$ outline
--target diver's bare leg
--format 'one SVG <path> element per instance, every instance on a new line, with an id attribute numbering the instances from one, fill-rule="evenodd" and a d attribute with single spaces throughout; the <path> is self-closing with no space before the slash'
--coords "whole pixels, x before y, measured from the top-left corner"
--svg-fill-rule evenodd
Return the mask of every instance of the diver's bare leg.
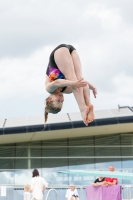
<path id="1" fill-rule="evenodd" d="M 86 106 L 90 107 L 89 108 L 89 112 L 87 118 L 88 123 L 92 121 L 93 121 L 94 117 L 94 111 L 92 103 L 91 105 L 90 94 L 90 90 L 88 85 L 83 88 L 83 93 Z M 76 76 L 78 80 L 82 78 L 83 78 L 82 72 L 82 68 L 80 59 L 77 52 L 74 50 L 71 55 L 73 62 Z"/>
<path id="2" fill-rule="evenodd" d="M 66 79 L 76 81 L 74 80 L 78 80 L 76 76 L 74 67 L 73 63 L 72 58 L 67 48 L 63 47 L 55 51 L 54 56 L 55 61 L 57 65 L 61 72 L 65 75 Z M 86 126 L 88 125 L 87 118 L 89 110 L 85 103 L 83 91 L 83 88 L 78 88 L 78 92 L 76 89 L 72 88 L 72 91 L 78 104 L 83 120 Z"/>

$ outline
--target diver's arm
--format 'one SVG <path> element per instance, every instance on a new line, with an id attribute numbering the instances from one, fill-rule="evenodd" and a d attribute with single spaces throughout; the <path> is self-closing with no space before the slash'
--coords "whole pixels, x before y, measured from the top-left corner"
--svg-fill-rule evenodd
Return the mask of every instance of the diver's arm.
<path id="1" fill-rule="evenodd" d="M 51 93 L 55 91 L 56 89 L 62 87 L 60 88 L 70 86 L 76 88 L 82 87 L 86 86 L 87 82 L 82 79 L 80 80 L 72 81 L 64 79 L 58 79 L 49 83 L 46 83 L 46 88 L 47 92 Z"/>

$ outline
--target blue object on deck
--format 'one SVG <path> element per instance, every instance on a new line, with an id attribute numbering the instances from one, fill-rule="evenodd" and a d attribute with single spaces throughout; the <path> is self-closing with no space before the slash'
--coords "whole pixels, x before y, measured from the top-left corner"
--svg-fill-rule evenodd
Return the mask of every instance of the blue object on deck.
<path id="1" fill-rule="evenodd" d="M 94 171 L 90 170 L 89 171 L 85 170 L 87 171 L 83 170 L 59 170 L 58 173 L 69 174 L 75 174 L 85 176 L 94 176 L 105 177 L 109 177 L 123 179 L 128 179 L 133 180 L 133 173 L 123 172 L 118 172 L 116 171 L 112 172 L 108 171 L 104 171 L 96 170 L 98 171 L 92 170 Z"/>

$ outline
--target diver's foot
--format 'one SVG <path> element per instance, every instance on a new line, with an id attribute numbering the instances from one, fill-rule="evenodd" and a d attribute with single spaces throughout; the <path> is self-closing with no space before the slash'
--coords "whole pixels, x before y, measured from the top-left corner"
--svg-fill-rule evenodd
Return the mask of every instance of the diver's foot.
<path id="1" fill-rule="evenodd" d="M 90 110 L 89 107 L 85 106 L 85 107 L 81 112 L 81 116 L 82 114 L 83 121 L 86 126 L 88 126 L 88 114 Z"/>
<path id="2" fill-rule="evenodd" d="M 95 117 L 94 114 L 94 108 L 92 104 L 88 107 L 89 109 L 89 111 L 87 117 L 87 122 L 89 123 L 93 121 Z"/>

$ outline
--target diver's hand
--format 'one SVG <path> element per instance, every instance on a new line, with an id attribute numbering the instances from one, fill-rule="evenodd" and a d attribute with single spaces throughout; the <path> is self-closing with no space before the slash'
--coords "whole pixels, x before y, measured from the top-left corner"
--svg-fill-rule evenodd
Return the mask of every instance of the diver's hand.
<path id="1" fill-rule="evenodd" d="M 89 83 L 86 81 L 82 78 L 82 79 L 76 81 L 72 81 L 71 87 L 74 89 L 76 89 L 80 87 L 84 87 Z"/>

